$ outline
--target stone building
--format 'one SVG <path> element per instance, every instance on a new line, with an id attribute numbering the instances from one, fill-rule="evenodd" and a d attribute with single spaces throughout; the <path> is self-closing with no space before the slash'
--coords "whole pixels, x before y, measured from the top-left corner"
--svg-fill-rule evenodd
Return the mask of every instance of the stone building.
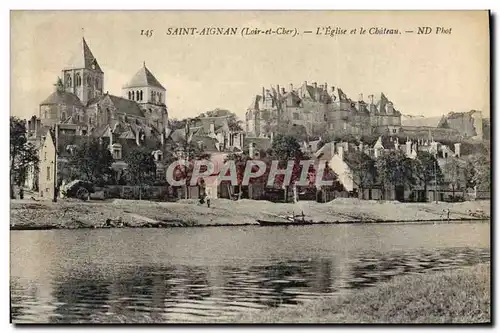
<path id="1" fill-rule="evenodd" d="M 40 103 L 38 117 L 34 116 L 28 120 L 27 132 L 28 140 L 39 147 L 41 155 L 50 154 L 54 158 L 48 159 L 42 156 L 40 160 L 39 175 L 31 175 L 30 180 L 38 178 L 40 195 L 44 191 L 44 197 L 50 196 L 54 186 L 47 186 L 48 182 L 55 182 L 54 176 L 50 180 L 44 174 L 56 158 L 61 173 L 73 148 L 84 140 L 96 138 L 107 145 L 114 158 L 113 168 L 118 172 L 126 167 L 123 160 L 129 150 L 139 146 L 145 146 L 151 149 L 157 163 L 158 174 L 164 178 L 162 158 L 165 152 L 165 142 L 168 135 L 168 113 L 166 105 L 166 90 L 147 67 L 145 63 L 122 88 L 122 96 L 116 96 L 103 91 L 105 75 L 97 60 L 92 53 L 85 39 L 81 39 L 77 49 L 66 66 L 62 70 L 62 78 L 58 78 L 53 93 Z M 50 144 L 53 140 L 54 151 L 48 151 Z M 30 186 L 34 187 L 34 180 Z"/>
<path id="2" fill-rule="evenodd" d="M 247 135 L 252 136 L 269 136 L 273 133 L 281 133 L 285 131 L 287 126 L 302 126 L 309 136 L 318 136 L 327 132 L 333 134 L 369 135 L 375 133 L 397 133 L 401 125 L 401 113 L 396 109 L 391 101 L 382 93 L 377 101 L 371 94 L 366 102 L 361 93 L 356 100 L 352 100 L 339 88 L 334 87 L 328 88 L 328 84 L 320 85 L 316 83 L 310 85 L 306 82 L 297 88 L 290 84 L 288 91 L 278 86 L 270 89 L 262 88 L 262 93 L 254 96 L 251 104 L 247 109 L 245 118 Z"/>
<path id="3" fill-rule="evenodd" d="M 103 91 L 104 74 L 97 60 L 92 53 L 86 41 L 82 39 L 80 46 L 71 59 L 68 65 L 62 69 L 62 79 L 58 79 L 55 85 L 55 91 L 40 103 L 39 114 L 42 126 L 52 126 L 56 124 L 64 124 L 66 129 L 76 135 L 92 135 L 93 132 L 102 130 L 107 124 L 113 129 L 119 127 L 132 127 L 141 131 L 148 137 L 154 137 L 159 140 L 164 136 L 168 121 L 168 113 L 165 100 L 166 89 L 158 81 L 144 63 L 138 71 L 122 89 L 122 96 L 115 96 Z"/>

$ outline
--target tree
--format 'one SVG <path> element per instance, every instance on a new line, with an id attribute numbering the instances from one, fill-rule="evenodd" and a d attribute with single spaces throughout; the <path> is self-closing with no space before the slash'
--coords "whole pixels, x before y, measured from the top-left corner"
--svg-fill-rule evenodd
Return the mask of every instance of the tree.
<path id="1" fill-rule="evenodd" d="M 385 190 L 387 186 L 394 186 L 396 192 L 398 186 L 413 185 L 415 182 L 415 165 L 413 161 L 406 156 L 404 152 L 397 150 L 393 151 L 389 151 L 378 158 L 375 163 L 378 176 L 383 188 L 383 196 L 385 199 Z"/>
<path id="2" fill-rule="evenodd" d="M 445 164 L 443 172 L 445 180 L 451 185 L 452 189 L 452 196 L 455 197 L 455 191 L 466 187 L 465 172 L 465 166 L 463 162 L 459 159 L 454 156 L 448 159 L 446 164 Z"/>
<path id="3" fill-rule="evenodd" d="M 11 116 L 10 119 L 10 195 L 11 199 L 15 198 L 14 188 L 14 184 L 21 186 L 23 185 L 27 172 L 29 166 L 34 166 L 35 172 L 38 167 L 39 159 L 37 150 L 32 144 L 27 141 L 26 132 L 26 124 L 24 120 Z"/>
<path id="4" fill-rule="evenodd" d="M 353 180 L 357 185 L 359 189 L 359 194 L 361 199 L 365 199 L 364 196 L 364 189 L 368 188 L 373 185 L 376 175 L 376 171 L 375 161 L 369 156 L 365 153 L 361 151 L 348 151 L 345 155 L 345 161 L 349 166 L 353 174 Z"/>
<path id="5" fill-rule="evenodd" d="M 471 155 L 467 160 L 464 172 L 465 176 L 465 180 L 468 188 L 475 188 L 479 187 L 482 190 L 489 191 L 491 182 L 491 162 L 489 153 L 483 153 L 479 154 Z"/>
<path id="6" fill-rule="evenodd" d="M 127 164 L 126 172 L 129 182 L 133 185 L 139 185 L 139 200 L 143 199 L 142 198 L 142 187 L 145 185 L 151 185 L 154 183 L 156 176 L 156 164 L 153 156 L 151 151 L 144 147 L 137 147 L 131 151 L 127 154 L 124 160 Z"/>
<path id="7" fill-rule="evenodd" d="M 444 178 L 440 167 L 434 155 L 428 152 L 424 151 L 418 151 L 417 154 L 417 158 L 415 166 L 416 168 L 415 173 L 417 177 L 421 182 L 424 186 L 424 192 L 427 197 L 427 189 L 429 184 L 433 182 L 437 189 L 437 185 L 442 183 Z"/>
<path id="8" fill-rule="evenodd" d="M 245 173 L 245 171 L 246 165 L 249 160 L 253 160 L 245 153 L 241 154 L 232 153 L 225 157 L 225 163 L 229 161 L 234 161 L 237 175 L 237 181 L 239 189 L 238 196 L 238 200 L 241 199 L 242 193 L 242 184 Z M 229 192 L 232 194 L 232 191 Z"/>
<path id="9" fill-rule="evenodd" d="M 291 183 L 293 184 L 294 192 L 296 192 L 295 183 L 300 177 L 301 170 L 300 161 L 304 156 L 297 138 L 293 136 L 278 134 L 274 139 L 269 153 L 272 159 L 278 160 L 278 168 L 286 168 L 288 164 L 288 161 L 294 161 Z M 284 184 L 285 194 L 285 203 L 288 199 L 288 194 L 289 184 Z M 284 179 L 284 175 L 281 175 L 277 177 L 276 176 L 278 185 Z"/>
<path id="10" fill-rule="evenodd" d="M 113 162 L 113 158 L 109 150 L 104 144 L 100 143 L 98 139 L 92 139 L 88 141 L 85 141 L 75 149 L 73 154 L 69 159 L 69 166 L 72 170 L 72 174 L 71 178 L 85 180 L 95 184 L 102 184 L 112 178 L 113 174 L 111 167 Z"/>

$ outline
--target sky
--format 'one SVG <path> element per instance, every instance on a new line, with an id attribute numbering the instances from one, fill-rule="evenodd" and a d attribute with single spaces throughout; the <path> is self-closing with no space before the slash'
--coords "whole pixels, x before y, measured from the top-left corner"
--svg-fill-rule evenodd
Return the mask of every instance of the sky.
<path id="1" fill-rule="evenodd" d="M 171 118 L 191 117 L 216 108 L 228 109 L 242 118 L 253 97 L 261 92 L 263 86 L 297 87 L 306 81 L 340 88 L 355 101 L 359 94 L 379 96 L 382 91 L 403 114 L 431 117 L 448 113 L 481 110 L 484 116 L 489 116 L 489 20 L 487 11 L 462 12 L 306 11 L 107 11 L 12 11 L 11 16 L 11 114 L 25 119 L 38 113 L 39 104 L 54 91 L 54 84 L 61 71 L 78 47 L 83 35 L 104 73 L 104 91 L 121 96 L 121 89 L 139 69 L 144 62 L 166 89 L 166 102 Z M 167 36 L 167 29 L 177 27 L 237 27 L 238 36 Z M 244 27 L 265 29 L 282 27 L 300 32 L 296 37 L 278 35 L 241 36 L 240 32 Z M 316 35 L 317 28 L 326 27 L 347 29 L 347 34 L 334 36 Z M 397 35 L 369 34 L 369 28 L 399 29 L 402 33 Z M 404 32 L 408 30 L 416 31 L 419 26 L 431 26 L 434 32 L 426 36 Z M 451 34 L 436 34 L 436 27 L 451 28 Z M 152 37 L 141 36 L 141 30 L 153 30 Z M 358 34 L 361 27 L 368 31 L 365 35 Z M 312 30 L 313 34 L 302 34 L 306 30 Z M 355 34 L 348 34 L 353 29 L 357 29 Z"/>

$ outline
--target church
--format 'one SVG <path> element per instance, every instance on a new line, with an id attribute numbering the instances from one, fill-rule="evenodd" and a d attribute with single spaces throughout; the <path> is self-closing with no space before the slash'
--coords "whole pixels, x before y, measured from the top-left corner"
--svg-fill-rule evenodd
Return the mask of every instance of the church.
<path id="1" fill-rule="evenodd" d="M 40 103 L 39 110 L 40 125 L 50 127 L 59 123 L 60 130 L 64 133 L 79 135 L 98 135 L 103 133 L 106 127 L 111 128 L 112 132 L 119 137 L 127 137 L 133 135 L 135 140 L 136 134 L 146 137 L 152 137 L 160 140 L 164 136 L 168 121 L 168 113 L 165 101 L 166 95 L 166 90 L 147 67 L 144 62 L 142 66 L 122 88 L 122 96 L 114 96 L 103 90 L 105 80 L 104 73 L 83 37 L 79 47 L 68 63 L 62 70 L 62 78 L 58 79 L 53 93 Z"/>
<path id="2" fill-rule="evenodd" d="M 104 91 L 105 77 L 97 59 L 93 54 L 86 40 L 82 37 L 77 49 L 66 66 L 62 68 L 61 76 L 57 80 L 53 93 L 40 103 L 38 117 L 34 116 L 28 120 L 27 129 L 28 140 L 38 147 L 40 155 L 40 165 L 38 174 L 31 173 L 29 188 L 34 188 L 33 184 L 38 183 L 40 197 L 52 197 L 55 185 L 55 163 L 57 158 L 58 174 L 64 173 L 63 166 L 77 146 L 84 140 L 95 138 L 107 143 L 114 160 L 113 169 L 119 174 L 126 166 L 123 160 L 127 152 L 139 146 L 145 146 L 151 150 L 157 162 L 157 176 L 163 177 L 165 167 L 162 162 L 162 157 L 166 148 L 165 141 L 169 136 L 168 123 L 168 111 L 166 105 L 166 90 L 144 63 L 128 82 L 122 86 L 122 96 L 116 96 Z"/>

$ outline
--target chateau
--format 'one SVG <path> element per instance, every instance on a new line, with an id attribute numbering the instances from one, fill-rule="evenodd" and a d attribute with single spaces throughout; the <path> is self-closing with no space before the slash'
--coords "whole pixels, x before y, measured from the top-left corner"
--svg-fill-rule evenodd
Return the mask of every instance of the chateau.
<path id="1" fill-rule="evenodd" d="M 296 89 L 290 83 L 288 91 L 278 86 L 270 89 L 262 88 L 262 93 L 255 96 L 247 109 L 245 118 L 247 135 L 258 137 L 269 137 L 274 133 L 283 131 L 283 126 L 302 126 L 309 136 L 318 136 L 327 132 L 338 134 L 367 135 L 373 134 L 398 133 L 401 126 L 401 114 L 382 92 L 377 100 L 374 95 L 369 95 L 366 102 L 361 93 L 356 100 L 349 99 L 340 88 L 332 87 L 328 90 L 328 84 L 321 85 L 304 83 Z"/>

